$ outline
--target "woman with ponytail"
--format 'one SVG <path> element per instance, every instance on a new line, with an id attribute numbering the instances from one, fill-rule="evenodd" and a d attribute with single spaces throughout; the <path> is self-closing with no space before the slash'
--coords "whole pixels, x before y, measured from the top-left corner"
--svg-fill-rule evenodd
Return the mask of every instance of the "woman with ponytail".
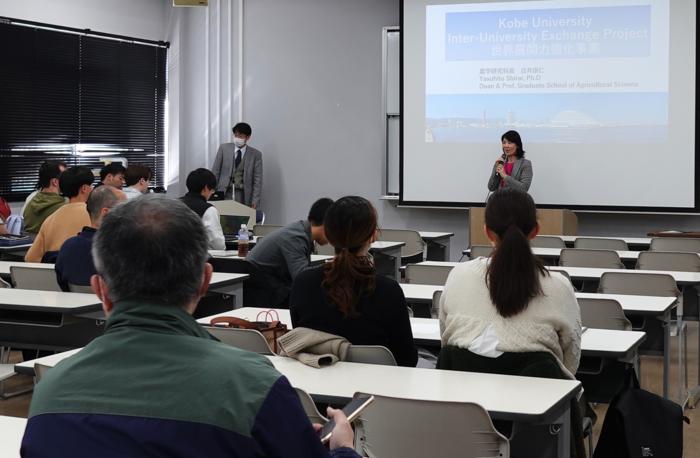
<path id="1" fill-rule="evenodd" d="M 376 240 L 377 224 L 377 214 L 371 203 L 362 197 L 348 196 L 338 200 L 329 207 L 324 220 L 325 236 L 335 249 L 335 259 L 323 266 L 306 270 L 297 276 L 293 285 L 290 300 L 290 311 L 293 326 L 310 328 L 342 336 L 355 345 L 381 345 L 387 347 L 393 354 L 398 364 L 404 366 L 416 366 L 417 352 L 414 346 L 406 302 L 402 290 L 394 280 L 377 275 L 369 250 L 371 243 Z"/>
<path id="2" fill-rule="evenodd" d="M 571 283 L 561 274 L 547 271 L 531 251 L 529 241 L 536 236 L 539 229 L 534 201 L 527 193 L 506 187 L 494 193 L 488 200 L 485 212 L 485 232 L 495 248 L 491 258 L 480 258 L 459 265 L 450 274 L 442 294 L 439 315 L 443 346 L 454 346 L 484 357 L 497 358 L 504 353 L 524 353 L 547 352 L 553 355 L 566 376 L 573 378 L 579 365 L 581 332 L 580 313 Z"/>

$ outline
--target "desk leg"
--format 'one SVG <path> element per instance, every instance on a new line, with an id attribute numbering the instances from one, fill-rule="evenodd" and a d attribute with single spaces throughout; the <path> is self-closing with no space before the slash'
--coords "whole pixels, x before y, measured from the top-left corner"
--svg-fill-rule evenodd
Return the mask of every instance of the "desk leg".
<path id="1" fill-rule="evenodd" d="M 449 261 L 450 255 L 450 238 L 446 238 L 444 241 L 432 240 L 426 242 L 427 251 L 426 260 L 431 261 Z"/>
<path id="2" fill-rule="evenodd" d="M 238 282 L 232 285 L 224 286 L 217 288 L 212 288 L 212 292 L 216 292 L 233 296 L 234 300 L 233 307 L 235 309 L 243 307 L 243 282 Z"/>
<path id="3" fill-rule="evenodd" d="M 565 457 L 569 457 L 571 453 L 571 437 L 570 410 L 570 406 L 568 406 L 557 421 L 560 428 L 558 435 L 559 437 L 557 451 L 557 456 L 560 458 Z"/>
<path id="4" fill-rule="evenodd" d="M 679 304 L 677 308 L 677 317 L 676 321 L 678 345 L 678 369 L 679 373 L 678 388 L 678 402 L 684 409 L 688 398 L 688 387 L 686 369 L 686 355 L 683 319 L 683 291 L 682 289 Z"/>
<path id="5" fill-rule="evenodd" d="M 663 351 L 663 398 L 668 399 L 669 380 L 670 360 L 670 311 L 662 317 L 664 330 L 663 341 L 664 348 Z"/>

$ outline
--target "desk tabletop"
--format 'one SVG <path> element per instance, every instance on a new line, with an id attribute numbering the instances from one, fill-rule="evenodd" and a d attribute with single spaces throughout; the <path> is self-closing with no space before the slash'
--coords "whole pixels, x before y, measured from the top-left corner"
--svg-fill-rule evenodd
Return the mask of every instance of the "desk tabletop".
<path id="1" fill-rule="evenodd" d="M 558 258 L 561 256 L 561 252 L 562 248 L 531 247 L 532 252 L 537 256 L 545 258 Z M 622 261 L 635 261 L 638 259 L 640 252 L 638 251 L 625 251 L 617 250 L 616 252 Z M 463 254 L 469 254 L 471 250 L 468 249 L 463 250 Z"/>
<path id="2" fill-rule="evenodd" d="M 625 312 L 636 314 L 641 314 L 662 315 L 675 305 L 677 298 L 673 297 L 634 295 L 611 294 L 589 293 L 575 292 L 575 296 L 579 298 L 612 299 L 618 301 Z M 444 286 L 435 285 L 413 284 L 400 284 L 406 298 L 409 302 L 432 302 L 433 293 L 436 291 L 442 291 Z"/>
<path id="3" fill-rule="evenodd" d="M 552 417 L 554 410 L 562 408 L 562 404 L 576 394 L 580 385 L 579 381 L 509 376 L 505 375 L 480 373 L 339 362 L 331 366 L 317 369 L 305 365 L 293 359 L 276 356 L 267 356 L 277 369 L 288 378 L 292 385 L 303 389 L 314 396 L 349 399 L 356 391 L 403 398 L 453 402 L 475 402 L 484 407 L 494 418 L 530 421 L 541 421 Z"/>
<path id="4" fill-rule="evenodd" d="M 370 250 L 379 252 L 396 249 L 401 247 L 405 245 L 405 242 L 381 241 L 375 241 L 370 245 Z"/>
<path id="5" fill-rule="evenodd" d="M 239 257 L 237 254 L 237 250 L 208 250 L 209 254 L 214 258 L 224 259 L 243 260 L 247 259 L 244 257 Z M 334 258 L 334 256 L 328 255 L 324 255 L 312 254 L 310 258 L 311 264 L 319 264 L 325 262 Z"/>
<path id="6" fill-rule="evenodd" d="M 41 268 L 50 269 L 54 269 L 54 264 L 44 263 L 39 263 L 15 261 L 0 261 L 0 275 L 10 275 L 10 267 L 15 266 L 26 267 Z"/>
<path id="7" fill-rule="evenodd" d="M 20 456 L 20 447 L 27 421 L 26 418 L 4 416 L 0 416 L 0 456 L 8 458 Z"/>
<path id="8" fill-rule="evenodd" d="M 34 364 L 37 363 L 44 365 L 48 367 L 53 367 L 64 359 L 69 357 L 80 351 L 83 348 L 78 348 L 62 352 L 31 360 L 25 361 L 15 364 L 15 371 L 22 374 L 33 375 L 34 373 Z"/>
<path id="9" fill-rule="evenodd" d="M 546 266 L 548 269 L 558 271 L 566 271 L 572 279 L 600 279 L 604 272 L 612 272 L 631 275 L 647 273 L 654 274 L 664 274 L 672 276 L 679 285 L 692 285 L 700 283 L 700 272 L 671 271 L 651 270 L 629 269 L 614 269 L 594 268 L 574 267 L 552 266 Z"/>
<path id="10" fill-rule="evenodd" d="M 227 273 L 219 272 L 213 272 L 212 277 L 210 283 L 210 287 L 219 287 L 237 283 L 242 282 L 248 278 L 250 278 L 248 274 Z"/>
<path id="11" fill-rule="evenodd" d="M 356 392 L 361 391 L 376 394 L 414 399 L 460 402 L 475 402 L 481 405 L 496 418 L 534 422 L 554 420 L 561 412 L 568 400 L 578 392 L 580 382 L 573 380 L 548 379 L 479 373 L 340 362 L 332 366 L 316 369 L 305 365 L 293 359 L 274 356 L 268 356 L 275 368 L 288 378 L 291 384 L 305 390 L 315 396 L 348 399 Z M 33 373 L 34 362 L 52 367 L 63 359 L 76 353 L 77 349 L 17 364 L 16 369 L 22 373 Z"/>
<path id="12" fill-rule="evenodd" d="M 581 346 L 582 355 L 589 356 L 599 356 L 609 358 L 625 358 L 643 342 L 647 334 L 642 331 L 629 331 L 609 330 L 588 328 L 582 333 Z"/>
<path id="13" fill-rule="evenodd" d="M 421 238 L 425 240 L 434 240 L 453 237 L 455 234 L 452 232 L 445 232 L 425 231 L 418 231 Z"/>
<path id="14" fill-rule="evenodd" d="M 629 352 L 639 345 L 645 336 L 645 332 L 627 331 L 611 331 L 595 329 L 587 329 L 582 340 L 582 350 L 585 354 L 593 356 L 606 356 L 612 358 Z M 439 325 L 439 320 L 430 318 L 421 318 L 411 317 L 410 321 L 414 340 L 420 343 L 434 345 L 439 345 L 441 341 Z M 256 320 L 260 312 L 264 312 L 270 310 L 265 308 L 245 307 L 202 318 L 196 320 L 203 325 L 208 325 L 212 318 L 223 316 L 233 316 L 251 321 Z M 275 309 L 281 322 L 287 325 L 289 329 L 293 329 L 289 309 Z"/>
<path id="15" fill-rule="evenodd" d="M 0 288 L 0 308 L 8 310 L 23 310 L 37 312 L 54 312 L 74 314 L 88 312 L 100 309 L 102 305 L 100 301 L 95 294 L 29 290 L 10 288 Z"/>
<path id="16" fill-rule="evenodd" d="M 11 246 L 0 246 L 0 252 L 9 252 L 27 250 L 31 247 L 32 243 L 28 243 L 28 244 L 17 245 Z"/>
<path id="17" fill-rule="evenodd" d="M 574 243 L 577 238 L 609 239 L 616 239 L 625 241 L 629 245 L 649 246 L 651 242 L 651 237 L 635 237 L 613 236 L 596 236 L 574 235 L 546 235 L 548 236 L 559 237 L 564 241 L 568 243 Z"/>

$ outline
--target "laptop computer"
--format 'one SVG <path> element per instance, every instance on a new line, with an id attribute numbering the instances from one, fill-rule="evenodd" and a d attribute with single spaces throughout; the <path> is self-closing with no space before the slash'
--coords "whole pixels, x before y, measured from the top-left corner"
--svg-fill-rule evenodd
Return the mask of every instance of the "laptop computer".
<path id="1" fill-rule="evenodd" d="M 234 215 L 220 215 L 220 221 L 222 228 L 223 233 L 226 239 L 232 239 L 237 238 L 238 232 L 240 229 L 241 224 L 247 224 L 250 231 L 252 229 L 249 225 L 250 216 Z"/>

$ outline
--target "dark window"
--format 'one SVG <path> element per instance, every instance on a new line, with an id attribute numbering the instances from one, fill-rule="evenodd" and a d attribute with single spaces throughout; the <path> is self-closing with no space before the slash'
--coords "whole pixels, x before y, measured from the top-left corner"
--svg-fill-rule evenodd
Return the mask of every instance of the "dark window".
<path id="1" fill-rule="evenodd" d="M 86 165 L 97 170 L 103 165 L 99 158 L 126 158 L 130 164 L 143 164 L 154 170 L 154 186 L 163 186 L 164 176 L 165 114 L 167 80 L 166 69 L 167 49 L 164 45 L 136 43 L 117 39 L 96 37 L 70 31 L 47 30 L 43 28 L 14 24 L 0 17 L 0 92 L 0 195 L 10 200 L 22 199 L 35 189 L 39 165 L 45 160 L 63 160 L 69 165 Z"/>

